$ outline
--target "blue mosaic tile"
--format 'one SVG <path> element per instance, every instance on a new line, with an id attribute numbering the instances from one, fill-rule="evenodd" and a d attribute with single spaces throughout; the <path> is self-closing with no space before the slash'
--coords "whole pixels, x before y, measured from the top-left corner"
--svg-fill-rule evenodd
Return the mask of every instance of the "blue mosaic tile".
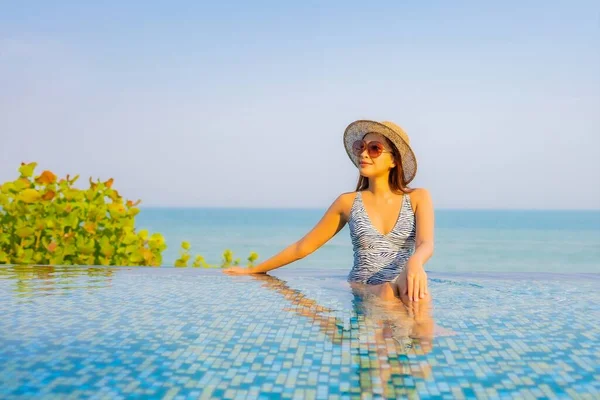
<path id="1" fill-rule="evenodd" d="M 357 297 L 339 272 L 279 270 L 271 276 L 224 276 L 220 271 L 163 268 L 37 267 L 0 267 L 0 397 L 4 399 L 23 398 L 125 398 L 146 397 L 169 399 L 326 399 L 432 398 L 437 399 L 567 398 L 600 399 L 600 294 L 600 275 L 516 274 L 430 274 L 433 304 L 408 309 L 399 302 L 384 302 L 374 297 Z"/>

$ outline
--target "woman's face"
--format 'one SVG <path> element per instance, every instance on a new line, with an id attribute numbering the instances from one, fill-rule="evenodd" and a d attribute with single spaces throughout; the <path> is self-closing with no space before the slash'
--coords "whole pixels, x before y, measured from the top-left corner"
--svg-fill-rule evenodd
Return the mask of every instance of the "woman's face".
<path id="1" fill-rule="evenodd" d="M 395 162 L 393 158 L 392 149 L 385 139 L 384 136 L 378 133 L 369 133 L 365 135 L 363 140 L 366 142 L 368 147 L 371 142 L 379 142 L 383 147 L 383 152 L 378 157 L 374 158 L 371 157 L 366 148 L 358 157 L 359 164 L 358 168 L 361 175 L 368 178 L 375 177 L 388 174 L 391 168 L 395 167 Z"/>

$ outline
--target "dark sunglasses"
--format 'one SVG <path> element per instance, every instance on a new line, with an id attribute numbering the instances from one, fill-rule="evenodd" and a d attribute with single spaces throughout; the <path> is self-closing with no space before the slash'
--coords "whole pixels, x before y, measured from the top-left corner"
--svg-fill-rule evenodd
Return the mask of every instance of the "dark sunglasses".
<path id="1" fill-rule="evenodd" d="M 360 156 L 366 149 L 368 155 L 372 158 L 376 158 L 380 156 L 383 152 L 391 153 L 390 151 L 386 151 L 384 145 L 380 142 L 376 141 L 372 141 L 368 143 L 364 140 L 357 140 L 353 143 L 352 148 L 353 152 L 356 156 Z"/>

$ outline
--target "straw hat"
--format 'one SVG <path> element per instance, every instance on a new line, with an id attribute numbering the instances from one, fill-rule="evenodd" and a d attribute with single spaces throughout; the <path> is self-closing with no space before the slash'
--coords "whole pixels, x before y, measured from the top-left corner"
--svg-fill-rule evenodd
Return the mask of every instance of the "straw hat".
<path id="1" fill-rule="evenodd" d="M 390 140 L 397 148 L 400 152 L 403 172 L 407 184 L 414 179 L 417 169 L 417 163 L 416 158 L 410 144 L 409 138 L 402 128 L 392 122 L 386 121 L 379 122 L 368 120 L 357 120 L 348 125 L 344 133 L 343 138 L 345 148 L 348 155 L 357 168 L 359 160 L 354 154 L 352 150 L 353 143 L 357 140 L 362 140 L 367 133 L 377 133 L 381 134 Z"/>

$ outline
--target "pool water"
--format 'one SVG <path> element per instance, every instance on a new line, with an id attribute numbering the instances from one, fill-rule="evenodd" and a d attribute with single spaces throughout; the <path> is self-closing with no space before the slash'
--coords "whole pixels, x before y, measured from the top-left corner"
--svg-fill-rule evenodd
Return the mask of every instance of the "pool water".
<path id="1" fill-rule="evenodd" d="M 270 275 L 226 276 L 220 271 L 188 268 L 114 267 L 4 267 L 0 267 L 0 398 L 126 398 L 147 397 L 171 399 L 206 398 L 255 399 L 288 398 L 292 399 L 445 398 L 600 398 L 600 274 L 489 273 L 485 274 L 429 273 L 433 303 L 406 306 L 399 302 L 386 302 L 349 288 L 344 271 L 294 270 L 279 269 Z"/>

